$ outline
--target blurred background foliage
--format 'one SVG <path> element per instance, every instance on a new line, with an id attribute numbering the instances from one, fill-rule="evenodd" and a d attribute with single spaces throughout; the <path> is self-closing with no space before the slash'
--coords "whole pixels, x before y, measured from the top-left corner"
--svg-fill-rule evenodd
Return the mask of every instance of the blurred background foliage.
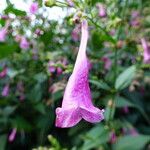
<path id="1" fill-rule="evenodd" d="M 5 39 L 0 41 L 0 143 L 0 150 L 15 150 L 19 149 L 24 150 L 32 149 L 37 150 L 107 150 L 146 150 L 150 149 L 150 106 L 150 63 L 143 63 L 143 48 L 140 40 L 144 37 L 150 42 L 150 14 L 150 5 L 149 0 L 79 0 L 72 1 L 73 6 L 67 1 L 55 2 L 50 0 L 46 2 L 47 8 L 42 0 L 38 0 L 38 8 L 35 12 L 18 9 L 8 0 L 6 8 L 2 11 L 0 21 L 0 31 L 5 28 L 7 31 Z M 55 108 L 61 105 L 64 89 L 68 78 L 72 71 L 79 45 L 80 39 L 80 27 L 79 23 L 81 17 L 87 18 L 89 23 L 90 37 L 88 44 L 88 56 L 91 62 L 91 68 L 89 80 L 92 93 L 92 98 L 96 106 L 105 109 L 105 120 L 97 124 L 91 124 L 83 121 L 74 127 L 69 129 L 61 129 L 55 127 Z M 66 16 L 56 20 L 49 19 L 49 10 L 54 6 L 47 2 L 52 2 L 66 12 Z M 97 6 L 100 2 L 105 8 L 105 16 L 100 16 Z"/>

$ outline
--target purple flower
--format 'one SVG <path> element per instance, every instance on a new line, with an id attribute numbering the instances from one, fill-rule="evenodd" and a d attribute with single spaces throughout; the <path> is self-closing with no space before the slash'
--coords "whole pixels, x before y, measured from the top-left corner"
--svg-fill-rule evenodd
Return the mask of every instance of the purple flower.
<path id="1" fill-rule="evenodd" d="M 124 108 L 122 109 L 125 114 L 128 114 L 129 113 L 129 109 L 128 106 L 124 106 L 126 107 L 122 107 Z"/>
<path id="2" fill-rule="evenodd" d="M 112 144 L 116 142 L 117 138 L 117 137 L 114 131 L 113 130 L 110 134 L 110 143 L 112 143 Z"/>
<path id="3" fill-rule="evenodd" d="M 61 69 L 63 68 L 57 67 L 57 73 L 58 75 L 62 74 L 63 70 Z"/>
<path id="4" fill-rule="evenodd" d="M 78 41 L 79 40 L 80 26 L 77 25 L 73 30 L 71 35 L 73 40 L 74 41 Z"/>
<path id="5" fill-rule="evenodd" d="M 143 39 L 142 37 L 141 41 L 144 51 L 144 63 L 149 64 L 150 64 L 150 47 L 149 47 L 147 42 L 144 37 Z"/>
<path id="6" fill-rule="evenodd" d="M 137 130 L 135 128 L 131 128 L 130 130 L 130 134 L 133 136 L 137 136 L 138 134 Z"/>
<path id="7" fill-rule="evenodd" d="M 106 10 L 103 4 L 98 3 L 97 5 L 98 11 L 100 17 L 106 17 L 107 15 Z"/>
<path id="8" fill-rule="evenodd" d="M 9 84 L 6 84 L 3 89 L 2 92 L 2 96 L 7 97 L 9 94 Z"/>
<path id="9" fill-rule="evenodd" d="M 25 49 L 25 50 L 29 48 L 29 43 L 25 37 L 22 37 L 21 40 L 20 44 L 20 48 Z"/>
<path id="10" fill-rule="evenodd" d="M 74 4 L 72 0 L 66 0 L 69 6 L 72 7 L 74 6 Z"/>
<path id="11" fill-rule="evenodd" d="M 14 128 L 9 136 L 9 139 L 8 137 L 9 142 L 13 142 L 16 136 L 17 130 L 18 129 Z"/>
<path id="12" fill-rule="evenodd" d="M 2 28 L 1 30 L 0 28 L 0 42 L 4 42 L 6 38 L 6 34 L 7 34 L 6 28 Z"/>
<path id="13" fill-rule="evenodd" d="M 6 76 L 7 74 L 7 68 L 5 67 L 0 73 L 0 78 L 2 78 Z"/>
<path id="14" fill-rule="evenodd" d="M 99 108 L 94 107 L 91 100 L 91 96 L 89 84 L 88 82 L 89 66 L 88 60 L 86 54 L 86 50 L 88 38 L 88 24 L 86 20 L 85 20 L 83 21 L 82 22 L 82 34 L 80 46 L 78 54 L 72 75 L 70 77 L 66 87 L 61 108 L 60 107 L 56 109 L 56 126 L 59 127 L 64 128 L 71 127 L 77 124 L 82 118 L 87 121 L 93 123 L 99 122 L 104 119 L 103 113 L 104 111 L 99 109 Z"/>
<path id="15" fill-rule="evenodd" d="M 111 68 L 112 62 L 108 57 L 102 57 L 102 61 L 104 62 L 104 67 L 107 71 L 108 70 Z"/>
<path id="16" fill-rule="evenodd" d="M 49 60 L 48 69 L 50 73 L 54 73 L 56 71 L 56 67 L 54 66 L 54 62 L 50 61 Z"/>
<path id="17" fill-rule="evenodd" d="M 38 10 L 38 4 L 39 3 L 36 2 L 32 3 L 29 9 L 31 14 L 35 14 Z"/>

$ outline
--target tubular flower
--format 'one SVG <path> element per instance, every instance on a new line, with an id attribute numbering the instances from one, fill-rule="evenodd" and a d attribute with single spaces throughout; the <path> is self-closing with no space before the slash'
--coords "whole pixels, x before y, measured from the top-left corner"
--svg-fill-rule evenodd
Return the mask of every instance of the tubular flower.
<path id="1" fill-rule="evenodd" d="M 32 3 L 29 9 L 31 14 L 35 14 L 38 10 L 38 4 L 39 3 L 36 2 Z"/>
<path id="2" fill-rule="evenodd" d="M 107 15 L 106 10 L 103 4 L 98 3 L 97 5 L 99 17 L 106 17 Z"/>
<path id="3" fill-rule="evenodd" d="M 9 139 L 8 137 L 9 142 L 13 142 L 16 136 L 17 130 L 18 129 L 14 128 L 9 136 Z"/>
<path id="4" fill-rule="evenodd" d="M 24 50 L 28 49 L 30 44 L 29 43 L 25 37 L 22 37 L 21 40 L 20 44 L 20 48 L 24 49 Z"/>
<path id="5" fill-rule="evenodd" d="M 144 63 L 149 64 L 150 64 L 150 48 L 147 43 L 145 39 L 143 38 L 142 37 L 141 41 L 144 51 L 144 56 L 143 54 L 144 58 Z"/>
<path id="6" fill-rule="evenodd" d="M 7 31 L 6 28 L 2 28 L 1 30 L 0 28 L 0 42 L 4 42 L 6 38 Z"/>
<path id="7" fill-rule="evenodd" d="M 71 127 L 77 124 L 82 118 L 87 121 L 93 123 L 99 122 L 104 119 L 103 113 L 104 111 L 97 108 L 93 106 L 91 99 L 91 96 L 90 89 L 88 81 L 89 67 L 89 63 L 86 54 L 86 50 L 88 38 L 88 25 L 86 20 L 85 19 L 82 23 L 82 34 L 80 46 L 78 54 L 72 75 L 70 77 L 66 87 L 61 108 L 57 108 L 56 111 L 56 126 L 59 127 L 64 128 Z"/>
<path id="8" fill-rule="evenodd" d="M 9 84 L 6 84 L 3 89 L 2 92 L 2 96 L 7 97 L 9 94 Z"/>

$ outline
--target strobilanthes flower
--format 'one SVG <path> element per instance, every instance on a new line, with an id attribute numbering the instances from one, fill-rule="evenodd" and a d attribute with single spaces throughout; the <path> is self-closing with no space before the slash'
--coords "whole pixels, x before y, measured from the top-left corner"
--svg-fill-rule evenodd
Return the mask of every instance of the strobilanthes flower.
<path id="1" fill-rule="evenodd" d="M 107 13 L 104 5 L 99 3 L 97 5 L 99 17 L 106 17 L 107 15 Z"/>
<path id="2" fill-rule="evenodd" d="M 28 49 L 30 44 L 29 43 L 25 37 L 22 37 L 21 40 L 20 44 L 20 48 L 24 49 L 24 50 Z"/>
<path id="3" fill-rule="evenodd" d="M 141 41 L 144 51 L 144 56 L 143 54 L 144 58 L 144 63 L 149 64 L 150 64 L 150 48 L 146 40 L 144 39 L 146 38 L 142 38 Z"/>
<path id="4" fill-rule="evenodd" d="M 64 128 L 71 127 L 77 124 L 82 118 L 87 121 L 93 123 L 99 122 L 104 119 L 103 112 L 103 111 L 98 108 L 94 107 L 92 103 L 90 89 L 88 81 L 89 67 L 89 63 L 86 54 L 86 50 L 88 38 L 88 24 L 86 20 L 82 20 L 82 33 L 80 46 L 78 54 L 72 75 L 70 77 L 66 87 L 61 108 L 57 108 L 56 111 L 56 126 L 59 127 Z"/>
<path id="5" fill-rule="evenodd" d="M 15 127 L 14 129 L 12 129 L 11 135 L 10 133 L 8 140 L 10 141 L 8 142 L 13 142 L 16 136 L 17 130 Z"/>
<path id="6" fill-rule="evenodd" d="M 1 96 L 7 97 L 9 94 L 9 84 L 6 84 L 3 89 L 1 94 L 3 95 Z"/>
<path id="7" fill-rule="evenodd" d="M 38 4 L 39 3 L 35 2 L 33 3 L 32 3 L 29 9 L 29 10 L 31 14 L 35 14 L 38 10 Z"/>

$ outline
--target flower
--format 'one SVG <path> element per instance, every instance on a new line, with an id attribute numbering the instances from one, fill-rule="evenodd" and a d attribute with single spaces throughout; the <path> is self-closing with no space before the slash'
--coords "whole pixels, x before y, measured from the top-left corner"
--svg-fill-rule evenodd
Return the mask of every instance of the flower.
<path id="1" fill-rule="evenodd" d="M 35 14 L 38 10 L 38 3 L 37 2 L 33 2 L 30 7 L 29 10 L 31 14 Z"/>
<path id="2" fill-rule="evenodd" d="M 0 73 L 0 78 L 2 78 L 6 76 L 7 74 L 7 68 L 5 66 L 2 71 Z"/>
<path id="3" fill-rule="evenodd" d="M 28 49 L 29 47 L 29 43 L 25 37 L 22 37 L 21 40 L 20 44 L 20 48 L 24 49 Z"/>
<path id="4" fill-rule="evenodd" d="M 116 142 L 117 138 L 117 137 L 114 131 L 113 130 L 110 134 L 110 143 L 112 143 L 112 144 Z"/>
<path id="5" fill-rule="evenodd" d="M 104 56 L 103 58 L 102 56 L 102 60 L 104 63 L 104 67 L 107 71 L 108 70 L 111 68 L 112 62 L 109 58 Z"/>
<path id="6" fill-rule="evenodd" d="M 106 17 L 107 15 L 106 10 L 103 4 L 98 3 L 97 5 L 98 11 L 100 17 Z"/>
<path id="7" fill-rule="evenodd" d="M 129 131 L 132 136 L 137 136 L 138 134 L 138 133 L 136 129 L 132 127 Z"/>
<path id="8" fill-rule="evenodd" d="M 80 26 L 77 25 L 73 30 L 71 35 L 73 40 L 74 41 L 78 41 L 79 39 Z"/>
<path id="9" fill-rule="evenodd" d="M 6 28 L 2 28 L 1 30 L 0 28 L 0 42 L 4 42 L 6 38 L 6 34 L 7 34 Z"/>
<path id="10" fill-rule="evenodd" d="M 94 107 L 91 100 L 91 96 L 90 89 L 88 81 L 89 67 L 89 63 L 86 54 L 86 50 L 88 38 L 88 24 L 86 20 L 82 20 L 82 33 L 80 46 L 79 50 L 75 64 L 72 75 L 70 77 L 66 87 L 61 108 L 60 107 L 56 109 L 56 125 L 57 127 L 66 128 L 71 127 L 77 124 L 82 118 L 87 121 L 93 123 L 99 122 L 104 119 L 103 113 L 104 111 L 99 109 L 99 108 Z"/>
<path id="11" fill-rule="evenodd" d="M 142 37 L 141 41 L 144 51 L 144 56 L 143 54 L 144 58 L 144 63 L 149 64 L 150 64 L 150 47 L 149 47 L 147 42 L 144 37 L 143 39 Z"/>
<path id="12" fill-rule="evenodd" d="M 16 136 L 17 130 L 18 129 L 14 128 L 9 136 L 9 139 L 8 137 L 9 142 L 13 142 Z"/>
<path id="13" fill-rule="evenodd" d="M 68 5 L 71 7 L 75 6 L 74 5 L 73 1 L 71 0 L 67 0 Z"/>
<path id="14" fill-rule="evenodd" d="M 9 84 L 6 84 L 3 89 L 2 92 L 2 96 L 7 97 L 9 94 Z"/>

